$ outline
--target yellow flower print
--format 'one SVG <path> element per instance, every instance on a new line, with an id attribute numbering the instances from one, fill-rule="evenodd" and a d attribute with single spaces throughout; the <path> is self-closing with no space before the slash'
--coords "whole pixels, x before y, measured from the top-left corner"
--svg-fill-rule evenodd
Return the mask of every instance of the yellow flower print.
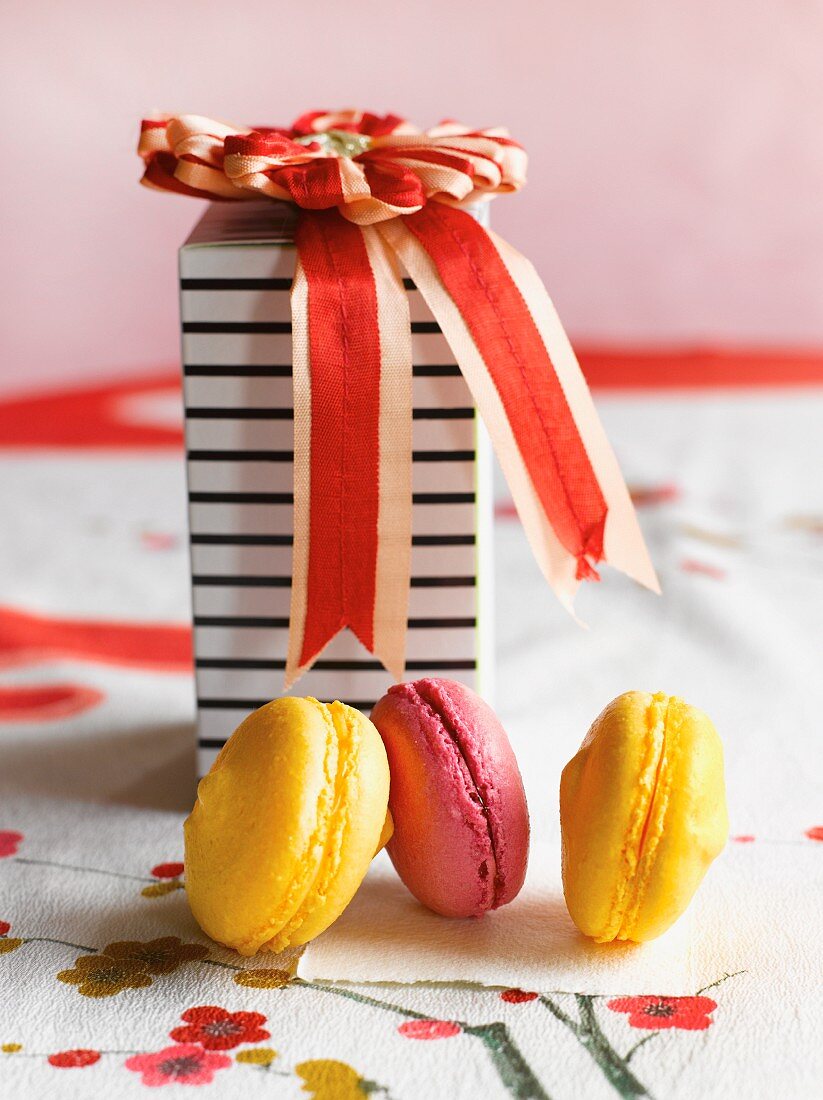
<path id="1" fill-rule="evenodd" d="M 267 1067 L 273 1063 L 277 1057 L 277 1052 L 270 1048 L 255 1048 L 242 1051 L 236 1054 L 236 1061 L 240 1063 Z"/>
<path id="2" fill-rule="evenodd" d="M 11 1042 L 9 1043 L 5 1043 L 0 1046 L 0 1051 L 5 1054 L 11 1054 L 19 1052 L 22 1048 L 22 1044 Z"/>
<path id="3" fill-rule="evenodd" d="M 18 948 L 23 944 L 24 940 L 20 938 L 5 937 L 0 937 L 0 954 L 10 953 Z"/>
<path id="4" fill-rule="evenodd" d="M 183 963 L 204 958 L 210 953 L 204 945 L 182 943 L 179 937 L 164 937 L 149 941 L 119 941 L 109 944 L 103 949 L 103 953 L 113 959 L 140 967 L 146 972 L 152 974 L 161 974 L 171 972 Z"/>
<path id="5" fill-rule="evenodd" d="M 365 1081 L 352 1067 L 342 1062 L 326 1059 L 320 1059 L 303 1062 L 295 1067 L 295 1072 L 305 1082 L 301 1090 L 308 1093 L 316 1100 L 361 1100 L 371 1092 L 370 1083 Z"/>
<path id="6" fill-rule="evenodd" d="M 205 958 L 209 951 L 204 945 L 183 943 L 178 937 L 164 937 L 149 941 L 118 941 L 108 944 L 99 954 L 82 956 L 77 959 L 73 968 L 59 972 L 57 977 L 60 981 L 77 986 L 80 994 L 90 997 L 111 997 L 127 988 L 143 988 L 152 984 L 152 975 L 169 973 L 185 962 Z"/>
<path id="7" fill-rule="evenodd" d="M 87 997 L 100 998 L 112 996 L 128 988 L 142 988 L 152 984 L 152 978 L 146 971 L 144 966 L 132 961 L 114 958 L 107 954 L 102 953 L 98 955 L 84 956 L 77 958 L 73 968 L 61 971 L 56 975 L 59 981 L 77 986 L 80 994 Z"/>
<path id="8" fill-rule="evenodd" d="M 262 968 L 243 970 L 235 975 L 234 982 L 241 986 L 260 989 L 269 988 L 282 988 L 290 983 L 292 976 L 288 971 L 280 969 Z"/>
<path id="9" fill-rule="evenodd" d="M 183 882 L 176 880 L 154 883 L 143 888 L 141 891 L 142 896 L 148 898 L 154 898 L 161 897 L 180 889 L 184 889 Z"/>

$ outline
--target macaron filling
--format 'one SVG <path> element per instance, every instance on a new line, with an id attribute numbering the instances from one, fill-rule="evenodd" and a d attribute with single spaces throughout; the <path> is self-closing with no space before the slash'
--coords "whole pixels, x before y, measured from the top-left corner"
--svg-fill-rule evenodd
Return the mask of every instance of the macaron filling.
<path id="1" fill-rule="evenodd" d="M 283 933 L 290 926 L 309 892 L 317 873 L 317 852 L 325 846 L 333 800 L 334 779 L 338 769 L 339 748 L 333 725 L 325 708 L 320 703 L 321 713 L 328 731 L 323 762 L 324 781 L 318 795 L 315 816 L 315 826 L 308 838 L 301 854 L 296 861 L 297 872 L 292 878 L 287 891 L 281 898 L 266 923 L 250 932 L 237 942 L 236 948 L 242 955 L 252 955 L 261 950 L 278 951 L 288 946 L 288 936 Z"/>
<path id="2" fill-rule="evenodd" d="M 463 721 L 458 705 L 450 696 L 443 682 L 419 681 L 414 684 L 399 685 L 389 690 L 391 694 L 402 694 L 409 702 L 422 708 L 435 723 L 438 731 L 442 731 L 442 740 L 450 746 L 455 755 L 457 766 L 464 780 L 465 793 L 472 806 L 476 808 L 472 823 L 477 831 L 482 831 L 482 858 L 478 861 L 477 871 L 481 892 L 478 907 L 481 911 L 499 907 L 505 899 L 505 875 L 503 867 L 505 841 L 502 836 L 495 807 L 497 799 L 495 785 L 485 766 L 482 749 L 469 725 Z"/>
<path id="3" fill-rule="evenodd" d="M 270 941 L 262 946 L 268 950 L 279 951 L 299 939 L 299 931 L 302 925 L 325 905 L 329 890 L 340 868 L 343 836 L 348 825 L 348 788 L 353 774 L 359 740 L 353 724 L 349 722 L 341 705 L 317 703 L 323 712 L 323 718 L 330 730 L 330 740 L 336 741 L 337 747 L 335 774 L 327 774 L 327 788 L 331 793 L 331 805 L 318 819 L 318 830 L 315 836 L 316 843 L 322 846 L 322 852 L 301 903 L 287 922 Z"/>
<path id="4" fill-rule="evenodd" d="M 601 935 L 596 937 L 597 942 L 608 942 L 615 939 L 631 939 L 633 927 L 652 868 L 659 839 L 662 832 L 671 784 L 670 758 L 672 722 L 679 700 L 657 692 L 651 699 L 646 714 L 647 729 L 643 759 L 637 785 L 637 794 L 631 811 L 621 854 L 621 869 L 606 927 Z"/>
<path id="5" fill-rule="evenodd" d="M 326 754 L 324 760 L 325 783 L 318 799 L 315 828 L 308 840 L 300 861 L 300 873 L 296 875 L 289 890 L 266 925 L 247 937 L 239 948 L 241 952 L 262 950 L 278 952 L 291 945 L 298 936 L 301 926 L 325 904 L 327 894 L 340 866 L 341 840 L 347 826 L 347 791 L 357 752 L 357 735 L 339 704 L 335 709 L 314 700 L 328 730 Z"/>
<path id="6" fill-rule="evenodd" d="M 631 900 L 623 916 L 618 934 L 619 939 L 633 939 L 636 929 L 637 918 L 643 906 L 647 887 L 653 872 L 660 842 L 666 825 L 666 817 L 671 800 L 674 772 L 674 763 L 679 747 L 679 736 L 684 714 L 684 703 L 676 697 L 667 698 L 659 692 L 653 699 L 653 703 L 665 701 L 665 712 L 663 720 L 663 737 L 659 764 L 644 827 L 639 846 Z"/>

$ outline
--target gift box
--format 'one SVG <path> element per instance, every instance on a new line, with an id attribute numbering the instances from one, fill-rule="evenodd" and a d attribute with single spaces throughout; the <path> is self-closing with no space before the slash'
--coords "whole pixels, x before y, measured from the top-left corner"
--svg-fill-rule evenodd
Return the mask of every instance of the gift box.
<path id="1" fill-rule="evenodd" d="M 179 252 L 180 295 L 198 719 L 198 765 L 203 775 L 229 735 L 250 711 L 283 693 L 288 646 L 293 533 L 294 421 L 290 295 L 295 268 L 295 209 L 286 203 L 210 204 Z M 413 352 L 412 501 L 412 549 L 405 667 L 410 677 L 443 676 L 464 682 L 489 698 L 492 691 L 493 609 L 491 448 L 452 351 L 412 280 L 406 278 Z M 299 681 L 299 693 L 323 699 L 339 699 L 367 713 L 395 679 L 349 629 L 342 630 Z"/>
<path id="2" fill-rule="evenodd" d="M 567 611 L 581 582 L 599 579 L 598 562 L 611 564 L 651 589 L 658 586 L 624 482 L 568 339 L 538 275 L 527 259 L 487 227 L 485 212 L 491 199 L 525 185 L 526 151 L 501 128 L 475 129 L 449 121 L 421 131 L 398 116 L 350 110 L 307 113 L 288 127 L 236 127 L 192 114 L 144 120 L 139 147 L 146 186 L 214 201 L 181 251 L 180 263 L 200 761 L 204 770 L 245 713 L 292 689 L 367 711 L 392 681 L 430 675 L 462 680 L 489 697 L 491 689 L 490 487 L 487 431 L 539 567 Z"/>

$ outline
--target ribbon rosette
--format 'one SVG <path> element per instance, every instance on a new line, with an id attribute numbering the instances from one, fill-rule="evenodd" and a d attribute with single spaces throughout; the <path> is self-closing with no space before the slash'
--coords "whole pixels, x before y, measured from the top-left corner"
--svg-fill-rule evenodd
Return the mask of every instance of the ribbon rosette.
<path id="1" fill-rule="evenodd" d="M 237 201 L 265 198 L 295 203 L 300 209 L 295 240 L 298 256 L 291 295 L 295 429 L 293 577 L 286 689 L 307 669 L 333 637 L 347 625 L 397 679 L 403 678 L 411 556 L 412 380 L 411 328 L 400 264 L 413 278 L 453 351 L 495 447 L 539 567 L 568 610 L 581 580 L 598 578 L 594 566 L 603 560 L 657 592 L 656 580 L 619 467 L 598 419 L 585 380 L 549 297 L 531 263 L 498 236 L 482 227 L 465 208 L 525 185 L 526 153 L 503 129 L 473 130 L 449 121 L 423 133 L 398 117 L 345 111 L 304 114 L 291 128 L 237 128 L 199 116 L 165 117 L 143 121 L 139 151 L 145 162 L 144 185 L 204 198 Z"/>

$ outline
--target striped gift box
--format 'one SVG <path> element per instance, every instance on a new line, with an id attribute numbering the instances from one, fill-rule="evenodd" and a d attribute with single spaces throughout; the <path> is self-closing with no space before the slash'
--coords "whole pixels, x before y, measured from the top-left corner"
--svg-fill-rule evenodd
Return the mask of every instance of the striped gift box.
<path id="1" fill-rule="evenodd" d="M 295 265 L 293 208 L 283 203 L 211 204 L 180 251 L 181 316 L 198 719 L 199 768 L 202 775 L 234 728 L 250 711 L 282 693 L 289 623 L 292 529 L 293 421 L 289 292 Z M 406 670 L 410 679 L 434 674 L 462 681 L 489 696 L 491 664 L 491 540 L 492 496 L 490 446 L 449 346 L 413 283 L 406 279 L 413 329 L 413 549 Z M 393 679 L 347 629 L 337 636 L 293 690 L 327 700 L 340 699 L 367 713 Z"/>

